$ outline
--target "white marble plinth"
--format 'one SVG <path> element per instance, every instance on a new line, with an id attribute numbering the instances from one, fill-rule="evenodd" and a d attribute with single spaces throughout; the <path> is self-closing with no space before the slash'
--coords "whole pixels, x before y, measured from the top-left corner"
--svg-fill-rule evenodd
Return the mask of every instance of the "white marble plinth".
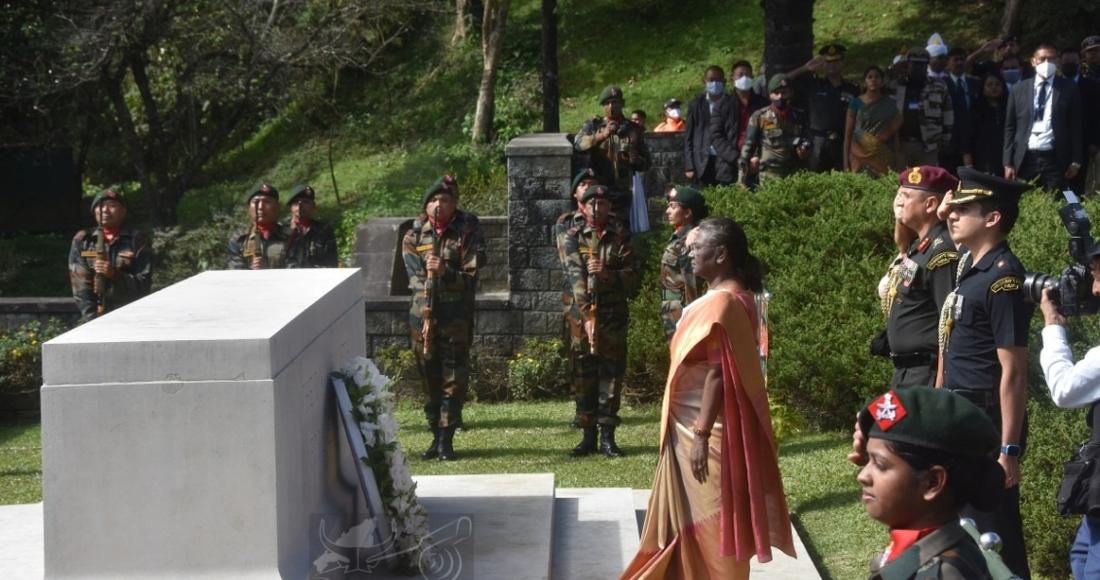
<path id="1" fill-rule="evenodd" d="M 554 530 L 553 580 L 588 580 L 600 578 L 618 578 L 638 552 L 639 534 L 634 505 L 634 494 L 630 488 L 560 488 L 556 490 Z"/>
<path id="2" fill-rule="evenodd" d="M 364 314 L 359 269 L 316 269 L 312 270 L 212 271 L 190 278 L 64 334 L 44 345 L 42 398 L 45 571 L 46 577 L 166 577 L 303 578 L 309 572 L 311 522 L 320 514 L 353 514 L 357 482 L 338 422 L 326 374 L 365 352 Z"/>

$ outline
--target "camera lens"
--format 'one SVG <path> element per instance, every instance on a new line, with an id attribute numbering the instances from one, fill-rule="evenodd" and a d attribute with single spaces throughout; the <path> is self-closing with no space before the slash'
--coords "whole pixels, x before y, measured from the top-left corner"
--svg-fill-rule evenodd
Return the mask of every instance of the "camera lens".
<path id="1" fill-rule="evenodd" d="M 1029 272 L 1025 274 L 1023 285 L 1024 297 L 1029 302 L 1038 304 L 1042 299 L 1042 293 L 1045 288 L 1055 289 L 1057 286 L 1057 280 L 1047 274 L 1036 272 Z M 1057 298 L 1056 292 L 1053 298 Z"/>

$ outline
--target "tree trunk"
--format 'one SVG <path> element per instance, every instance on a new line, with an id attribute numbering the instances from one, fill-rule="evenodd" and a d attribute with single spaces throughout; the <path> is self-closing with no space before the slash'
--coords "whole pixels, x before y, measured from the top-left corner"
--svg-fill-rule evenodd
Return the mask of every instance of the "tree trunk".
<path id="1" fill-rule="evenodd" d="M 813 0 L 762 0 L 764 12 L 764 61 L 768 77 L 787 72 L 807 62 L 813 56 Z"/>
<path id="2" fill-rule="evenodd" d="M 1005 5 L 1000 28 L 1001 36 L 1011 34 L 1015 31 L 1021 6 L 1021 0 L 1005 0 Z"/>
<path id="3" fill-rule="evenodd" d="M 466 40 L 467 36 L 467 16 L 469 5 L 469 0 L 455 0 L 456 12 L 454 28 L 453 34 L 451 40 L 452 47 L 458 45 Z"/>
<path id="4" fill-rule="evenodd" d="M 472 140 L 476 143 L 487 143 L 491 138 L 494 115 L 495 84 L 499 59 L 503 46 L 505 29 L 510 0 L 485 0 L 482 26 L 482 39 L 483 67 L 473 129 Z"/>
<path id="5" fill-rule="evenodd" d="M 543 64 L 542 87 L 543 91 L 543 132 L 560 132 L 559 101 L 558 46 L 557 31 L 556 0 L 542 0 L 542 20 L 541 45 Z"/>

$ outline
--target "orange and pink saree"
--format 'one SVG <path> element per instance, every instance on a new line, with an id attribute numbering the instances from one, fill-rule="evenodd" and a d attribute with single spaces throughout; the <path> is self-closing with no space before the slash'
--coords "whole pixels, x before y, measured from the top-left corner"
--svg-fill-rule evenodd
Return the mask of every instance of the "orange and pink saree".
<path id="1" fill-rule="evenodd" d="M 758 358 L 755 307 L 752 294 L 712 290 L 686 308 L 671 343 L 671 363 L 663 403 L 660 454 L 638 553 L 623 574 L 621 579 L 666 579 L 749 578 L 749 559 L 755 554 L 760 562 L 770 562 L 772 545 L 794 558 L 794 549 L 763 377 Z M 724 381 L 722 406 L 711 432 L 708 463 L 709 477 L 701 484 L 692 475 L 690 457 L 694 427 L 701 408 L 704 378 L 711 364 L 720 364 Z"/>

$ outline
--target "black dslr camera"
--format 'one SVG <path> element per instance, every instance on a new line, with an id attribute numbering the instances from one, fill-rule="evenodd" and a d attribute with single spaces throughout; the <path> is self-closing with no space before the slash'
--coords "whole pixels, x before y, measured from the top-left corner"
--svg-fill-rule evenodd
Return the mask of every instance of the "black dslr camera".
<path id="1" fill-rule="evenodd" d="M 1091 291 L 1093 280 L 1090 269 L 1090 255 L 1094 242 L 1090 232 L 1091 222 L 1085 210 L 1071 190 L 1063 192 L 1067 203 L 1058 211 L 1069 236 L 1068 246 L 1070 257 L 1078 263 L 1066 267 L 1057 278 L 1041 273 L 1032 272 L 1026 273 L 1023 285 L 1026 299 L 1034 303 L 1040 303 L 1044 289 L 1052 289 L 1051 297 L 1061 314 L 1070 317 L 1097 313 L 1100 308 L 1100 299 L 1093 295 Z"/>

